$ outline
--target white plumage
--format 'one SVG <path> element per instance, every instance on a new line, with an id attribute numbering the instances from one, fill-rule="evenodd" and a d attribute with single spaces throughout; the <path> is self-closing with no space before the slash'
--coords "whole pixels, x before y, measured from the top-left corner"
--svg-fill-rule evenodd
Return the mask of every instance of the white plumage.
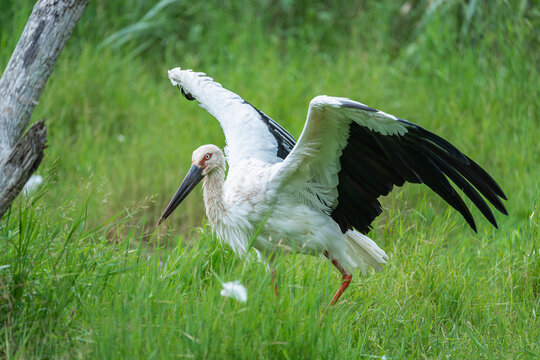
<path id="1" fill-rule="evenodd" d="M 226 138 L 226 154 L 229 170 L 225 181 L 225 156 L 216 145 L 204 145 L 193 152 L 192 167 L 157 224 L 168 217 L 199 181 L 203 179 L 204 199 L 208 219 L 219 238 L 227 242 L 238 254 L 248 251 L 249 241 L 263 224 L 252 246 L 263 256 L 267 257 L 280 250 L 327 256 L 343 275 L 343 283 L 332 300 L 332 304 L 337 301 L 350 282 L 352 271 L 357 267 L 364 273 L 371 267 L 379 271 L 388 259 L 388 255 L 367 236 L 373 220 L 382 211 L 378 198 L 406 182 L 425 183 L 461 213 L 474 230 L 475 224 L 471 214 L 448 180 L 452 180 L 496 227 L 496 220 L 478 190 L 501 212 L 507 213 L 500 199 L 507 199 L 499 186 L 485 171 L 445 140 L 416 125 L 346 98 L 317 96 L 310 103 L 305 127 L 297 143 L 291 135 L 274 121 L 240 97 L 201 73 L 176 68 L 169 71 L 169 77 L 187 99 L 196 101 L 219 121 Z"/>

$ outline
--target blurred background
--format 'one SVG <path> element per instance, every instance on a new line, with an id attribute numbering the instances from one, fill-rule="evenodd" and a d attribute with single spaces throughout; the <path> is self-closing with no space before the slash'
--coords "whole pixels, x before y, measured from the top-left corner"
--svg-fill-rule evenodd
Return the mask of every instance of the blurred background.
<path id="1" fill-rule="evenodd" d="M 18 199 L 0 223 L 0 358 L 29 358 L 167 359 L 185 357 L 200 359 L 441 358 L 532 358 L 540 355 L 540 119 L 540 8 L 537 0 L 332 0 L 218 0 L 194 1 L 92 0 L 60 57 L 31 120 L 47 119 L 48 147 L 38 173 L 45 179 L 36 191 Z M 340 279 L 330 263 L 322 258 L 292 255 L 275 259 L 279 297 L 274 296 L 270 276 L 261 264 L 240 258 L 213 236 L 205 224 L 201 188 L 197 189 L 156 232 L 153 226 L 190 166 L 192 150 L 207 142 L 224 146 L 224 136 L 217 121 L 195 103 L 185 100 L 167 78 L 167 70 L 179 66 L 205 72 L 276 120 L 297 138 L 302 129 L 310 99 L 320 94 L 348 97 L 418 124 L 446 138 L 491 173 L 507 194 L 508 218 L 497 213 L 498 232 L 473 208 L 479 233 L 470 230 L 460 215 L 424 186 L 406 185 L 382 200 L 385 209 L 369 234 L 391 257 L 384 271 L 367 277 L 356 276 L 340 303 L 326 313 L 325 309 Z M 0 0 L 0 70 L 5 68 L 32 9 L 34 0 Z M 239 280 L 248 288 L 248 303 L 237 303 L 220 295 L 222 281 Z"/>
<path id="2" fill-rule="evenodd" d="M 538 205 L 538 83 L 539 8 L 534 0 L 454 1 L 420 0 L 346 1 L 242 0 L 238 1 L 128 0 L 124 1 L 92 0 L 59 59 L 32 119 L 45 118 L 49 129 L 47 154 L 38 171 L 46 181 L 39 205 L 69 218 L 69 209 L 85 205 L 89 224 L 98 225 L 115 216 L 129 215 L 129 225 L 154 224 L 189 167 L 192 150 L 205 143 L 225 144 L 218 122 L 193 102 L 186 101 L 167 79 L 167 70 L 177 66 L 203 71 L 274 118 L 296 137 L 301 133 L 310 99 L 319 94 L 349 97 L 421 125 L 448 139 L 492 173 L 508 194 L 511 226 L 525 220 Z M 33 7 L 33 0 L 0 1 L 0 68 L 4 68 Z M 199 189 L 171 216 L 171 227 L 185 231 L 201 224 L 204 213 Z M 407 210 L 416 205 L 429 191 L 409 184 L 404 194 L 397 190 L 384 204 L 388 209 Z M 446 212 L 447 206 L 427 207 L 427 216 Z M 384 227 L 389 216 L 379 219 L 375 226 Z M 395 198 L 413 204 L 393 206 Z M 434 195 L 428 201 L 438 203 Z"/>

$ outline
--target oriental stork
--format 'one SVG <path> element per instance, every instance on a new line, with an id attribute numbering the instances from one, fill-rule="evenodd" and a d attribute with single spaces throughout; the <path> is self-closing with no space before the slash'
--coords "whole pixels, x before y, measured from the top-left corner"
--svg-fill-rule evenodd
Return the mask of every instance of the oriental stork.
<path id="1" fill-rule="evenodd" d="M 370 267 L 379 272 L 388 259 L 387 253 L 367 236 L 373 221 L 382 211 L 378 198 L 386 195 L 396 186 L 402 186 L 405 182 L 424 183 L 459 212 L 475 232 L 476 227 L 473 217 L 450 180 L 474 203 L 491 224 L 497 227 L 497 222 L 484 197 L 502 214 L 508 214 L 502 201 L 506 196 L 498 184 L 485 170 L 447 141 L 420 126 L 347 98 L 319 95 L 310 102 L 306 122 L 298 142 L 276 122 L 236 94 L 226 89 L 203 73 L 176 68 L 169 71 L 170 80 L 188 100 L 195 100 L 219 121 L 225 135 L 225 153 L 215 145 L 204 145 L 193 152 L 191 166 L 180 186 L 158 221 L 158 225 L 168 217 L 202 179 L 207 218 L 218 237 L 229 244 L 237 254 L 247 253 L 252 237 L 252 245 L 263 259 L 269 258 L 278 250 L 291 250 L 310 255 L 324 254 L 341 273 L 342 283 L 330 302 L 335 304 L 351 281 L 353 270 L 358 267 L 364 274 Z M 226 162 L 230 166 L 225 180 Z"/>

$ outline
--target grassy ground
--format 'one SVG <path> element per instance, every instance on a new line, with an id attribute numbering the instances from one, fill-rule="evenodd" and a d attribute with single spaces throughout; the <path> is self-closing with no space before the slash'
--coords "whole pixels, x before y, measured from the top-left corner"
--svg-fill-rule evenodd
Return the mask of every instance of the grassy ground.
<path id="1" fill-rule="evenodd" d="M 540 171 L 538 7 L 528 1 L 477 3 L 412 1 L 409 13 L 398 1 L 369 1 L 351 8 L 346 1 L 328 10 L 322 2 L 238 2 L 220 7 L 211 1 L 198 6 L 178 1 L 158 2 L 169 6 L 151 9 L 145 1 L 93 1 L 61 56 L 32 119 L 47 118 L 50 145 L 39 171 L 46 179 L 46 186 L 30 197 L 20 197 L 0 223 L 0 351 L 4 358 L 288 358 L 532 358 L 540 356 Z M 471 231 L 459 215 L 422 186 L 408 185 L 383 200 L 385 210 L 369 235 L 391 255 L 384 272 L 365 277 L 356 276 L 340 302 L 324 316 L 327 303 L 339 284 L 338 274 L 324 259 L 292 255 L 277 259 L 279 299 L 273 295 L 270 277 L 258 261 L 239 259 L 215 239 L 204 222 L 200 192 L 195 192 L 173 215 L 169 229 L 154 229 L 154 224 L 190 164 L 191 151 L 203 143 L 225 143 L 217 122 L 195 104 L 185 101 L 166 79 L 166 70 L 179 65 L 205 71 L 280 122 L 297 137 L 302 129 L 308 101 L 318 93 L 350 97 L 421 125 L 445 137 L 487 169 L 498 180 L 508 197 L 509 217 L 498 216 L 499 230 L 492 228 L 477 210 L 478 234 Z M 0 66 L 4 67 L 31 10 L 32 0 L 0 4 Z M 246 304 L 220 296 L 221 282 L 239 279 L 249 290 Z"/>

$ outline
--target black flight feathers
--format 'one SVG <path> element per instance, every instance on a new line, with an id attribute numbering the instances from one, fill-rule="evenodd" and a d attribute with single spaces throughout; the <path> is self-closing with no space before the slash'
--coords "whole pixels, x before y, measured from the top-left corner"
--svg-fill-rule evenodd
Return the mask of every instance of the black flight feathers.
<path id="1" fill-rule="evenodd" d="M 196 99 L 192 96 L 192 95 L 184 90 L 182 86 L 178 85 L 177 86 L 179 90 L 180 90 L 182 94 L 187 100 L 192 101 Z"/>
<path id="2" fill-rule="evenodd" d="M 282 159 L 285 159 L 287 155 L 291 152 L 296 143 L 295 138 L 286 130 L 282 127 L 276 122 L 264 113 L 252 105 L 248 101 L 243 100 L 245 104 L 251 106 L 258 114 L 260 118 L 267 126 L 269 131 L 273 136 L 276 140 L 277 144 L 277 156 Z"/>
<path id="3" fill-rule="evenodd" d="M 469 197 L 491 224 L 497 227 L 496 219 L 480 193 L 500 212 L 508 214 L 500 198 L 507 200 L 505 194 L 492 177 L 477 164 L 447 141 L 415 124 L 399 119 L 409 130 L 405 135 L 382 135 L 352 122 L 348 142 L 341 156 L 341 171 L 339 175 L 340 182 L 338 186 L 338 204 L 331 215 L 344 231 L 353 227 L 364 233 L 370 232 L 372 220 L 381 213 L 381 206 L 377 199 L 380 195 L 387 195 L 394 185 L 401 186 L 405 181 L 413 183 L 424 183 L 459 212 L 475 232 L 476 226 L 472 215 L 460 196 L 448 180 L 449 179 Z"/>

